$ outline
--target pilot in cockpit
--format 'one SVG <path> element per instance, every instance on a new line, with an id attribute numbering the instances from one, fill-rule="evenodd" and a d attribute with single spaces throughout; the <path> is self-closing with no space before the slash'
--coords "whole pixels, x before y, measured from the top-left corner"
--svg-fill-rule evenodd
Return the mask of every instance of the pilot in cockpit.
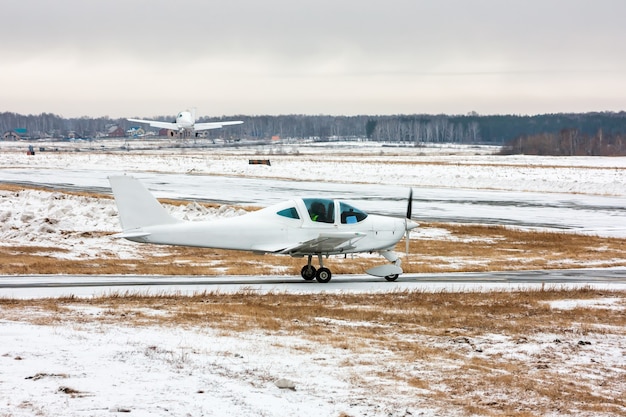
<path id="1" fill-rule="evenodd" d="M 313 202 L 311 206 L 311 210 L 310 211 L 312 220 L 318 222 L 326 222 L 326 213 L 325 206 L 320 202 Z"/>

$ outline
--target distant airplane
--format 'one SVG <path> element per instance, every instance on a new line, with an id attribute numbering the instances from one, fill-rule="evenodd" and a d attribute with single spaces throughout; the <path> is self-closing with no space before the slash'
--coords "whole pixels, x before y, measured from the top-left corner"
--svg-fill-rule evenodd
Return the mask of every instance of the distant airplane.
<path id="1" fill-rule="evenodd" d="M 153 127 L 175 131 L 179 132 L 181 134 L 187 131 L 192 132 L 192 133 L 204 130 L 217 129 L 225 126 L 242 124 L 244 121 L 229 121 L 217 122 L 195 123 L 195 109 L 196 108 L 179 112 L 174 122 L 169 122 L 129 118 L 128 121 L 140 123 L 146 123 Z"/>
<path id="2" fill-rule="evenodd" d="M 362 252 L 377 252 L 391 263 L 366 270 L 369 275 L 383 277 L 388 281 L 395 281 L 402 272 L 400 256 L 393 251 L 396 244 L 405 236 L 408 253 L 409 231 L 419 225 L 411 220 L 412 198 L 412 189 L 409 196 L 406 218 L 400 218 L 369 214 L 342 201 L 324 198 L 296 198 L 237 217 L 208 221 L 183 221 L 172 217 L 149 191 L 136 179 L 131 176 L 110 176 L 109 180 L 116 202 L 123 231 L 117 237 L 141 243 L 189 246 L 289 255 L 293 257 L 307 257 L 308 261 L 301 271 L 301 278 L 325 283 L 331 280 L 331 271 L 323 265 L 323 257 Z M 313 255 L 317 257 L 320 266 L 317 270 L 312 264 Z"/>

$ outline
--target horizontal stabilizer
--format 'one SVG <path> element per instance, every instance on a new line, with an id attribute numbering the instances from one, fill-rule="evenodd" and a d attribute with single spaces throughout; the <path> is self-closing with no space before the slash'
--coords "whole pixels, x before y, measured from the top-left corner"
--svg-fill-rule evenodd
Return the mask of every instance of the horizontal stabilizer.
<path id="1" fill-rule="evenodd" d="M 150 235 L 150 233 L 137 231 L 138 232 L 124 232 L 113 235 L 113 238 L 124 238 L 128 239 L 146 237 Z"/>
<path id="2" fill-rule="evenodd" d="M 403 270 L 399 266 L 391 264 L 384 265 L 372 268 L 366 271 L 368 274 L 379 277 L 385 277 L 389 276 L 402 274 Z"/>

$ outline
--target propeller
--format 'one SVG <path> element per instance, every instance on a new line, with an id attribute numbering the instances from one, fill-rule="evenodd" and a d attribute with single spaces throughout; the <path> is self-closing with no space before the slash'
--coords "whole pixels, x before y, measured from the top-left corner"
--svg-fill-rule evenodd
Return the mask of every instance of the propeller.
<path id="1" fill-rule="evenodd" d="M 410 190 L 408 201 L 406 218 L 409 219 L 411 219 L 412 213 L 412 209 L 413 191 L 411 187 Z"/>
<path id="2" fill-rule="evenodd" d="M 408 260 L 409 250 L 409 233 L 412 228 L 416 227 L 416 225 L 412 224 L 410 226 L 409 222 L 411 221 L 412 211 L 413 189 L 412 191 L 412 187 L 410 190 L 407 207 L 407 211 L 405 221 L 405 237 L 406 253 L 406 257 Z"/>

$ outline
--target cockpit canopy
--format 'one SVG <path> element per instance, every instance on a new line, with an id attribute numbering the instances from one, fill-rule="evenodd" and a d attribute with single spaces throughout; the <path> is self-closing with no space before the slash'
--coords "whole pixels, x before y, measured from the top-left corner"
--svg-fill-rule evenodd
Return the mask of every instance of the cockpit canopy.
<path id="1" fill-rule="evenodd" d="M 334 200 L 318 198 L 304 198 L 303 201 L 308 211 L 310 219 L 316 222 L 330 223 L 334 223 Z"/>
<path id="2" fill-rule="evenodd" d="M 363 211 L 343 202 L 340 202 L 339 207 L 341 222 L 343 224 L 352 224 L 360 222 L 367 218 L 368 214 Z"/>
<path id="3" fill-rule="evenodd" d="M 292 205 L 283 204 L 277 209 L 276 214 L 283 217 L 298 220 L 306 217 L 315 222 L 334 224 L 337 218 L 341 224 L 355 224 L 364 220 L 368 217 L 367 213 L 348 204 L 342 201 L 322 198 L 302 198 L 302 204 L 298 201 L 292 201 Z"/>
<path id="4" fill-rule="evenodd" d="M 316 222 L 331 223 L 335 223 L 335 208 L 338 203 L 339 209 L 338 213 L 341 224 L 352 224 L 357 223 L 367 218 L 367 213 L 364 212 L 346 203 L 329 199 L 317 198 L 304 198 L 303 201 L 311 219 Z"/>

